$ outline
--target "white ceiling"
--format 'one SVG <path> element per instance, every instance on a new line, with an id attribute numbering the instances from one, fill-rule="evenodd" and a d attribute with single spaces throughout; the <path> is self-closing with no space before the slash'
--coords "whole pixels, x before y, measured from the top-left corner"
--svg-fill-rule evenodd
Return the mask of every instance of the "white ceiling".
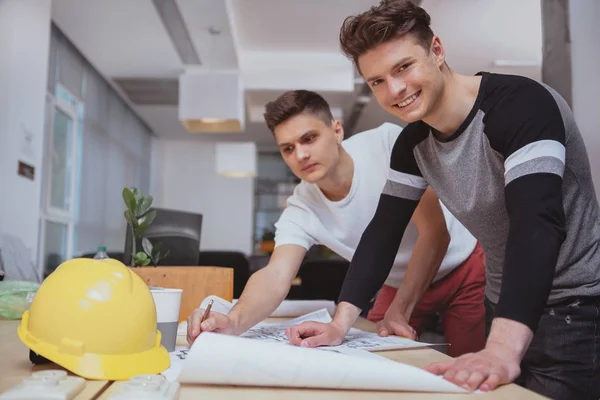
<path id="1" fill-rule="evenodd" d="M 151 1 L 147 0 L 106 0 L 102 1 L 90 0 L 54 0 L 52 4 L 52 18 L 59 27 L 98 70 L 102 74 L 109 79 L 114 77 L 129 76 L 151 77 L 158 76 L 177 76 L 183 68 L 176 51 L 159 18 Z"/>
<path id="2" fill-rule="evenodd" d="M 238 67 L 237 58 L 226 9 L 223 5 L 223 0 L 176 0 L 195 48 L 200 57 L 200 60 L 208 67 L 213 68 L 234 69 Z M 210 36 L 209 31 L 210 26 L 221 33 L 217 36 Z"/>
<path id="3" fill-rule="evenodd" d="M 286 90 L 301 88 L 305 85 L 324 94 L 331 106 L 342 109 L 347 116 L 356 97 L 352 80 L 352 65 L 340 54 L 338 39 L 340 26 L 345 17 L 366 10 L 380 1 L 374 0 L 175 0 L 204 69 L 237 68 L 247 77 L 246 105 L 248 109 L 260 107 Z M 83 54 L 115 88 L 114 78 L 177 78 L 185 69 L 169 36 L 150 0 L 53 0 L 53 20 Z M 494 60 L 542 63 L 541 11 L 540 0 L 424 0 L 421 5 L 431 14 L 433 31 L 442 39 L 450 67 L 457 72 L 471 74 L 481 70 L 522 74 L 536 79 L 540 78 L 541 65 L 518 68 L 498 68 L 493 65 Z M 254 140 L 262 147 L 273 145 L 272 136 L 263 122 L 247 122 L 245 132 L 221 134 L 189 134 L 178 121 L 177 106 L 140 106 L 129 103 L 159 137 L 178 139 L 217 140 Z M 357 131 L 369 129 L 385 121 L 394 121 L 372 101 L 365 109 L 357 124 Z M 221 32 L 216 36 L 209 35 L 209 28 Z"/>
<path id="4" fill-rule="evenodd" d="M 239 39 L 241 47 L 246 50 L 332 52 L 339 52 L 339 29 L 342 23 L 347 16 L 362 12 L 378 2 L 371 0 L 265 0 L 238 1 L 234 2 L 236 16 L 244 16 L 236 19 L 241 34 Z"/>

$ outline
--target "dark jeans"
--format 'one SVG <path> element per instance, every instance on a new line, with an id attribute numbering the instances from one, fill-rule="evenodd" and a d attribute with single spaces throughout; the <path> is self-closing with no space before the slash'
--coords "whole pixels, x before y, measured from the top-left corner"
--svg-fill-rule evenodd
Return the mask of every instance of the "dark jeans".
<path id="1" fill-rule="evenodd" d="M 528 389 L 553 399 L 600 399 L 600 298 L 591 298 L 571 299 L 563 303 L 546 307 L 540 319 L 537 330 L 521 364 L 521 374 L 516 383 Z M 485 298 L 486 314 L 486 338 L 489 331 L 494 312 L 495 305 Z"/>

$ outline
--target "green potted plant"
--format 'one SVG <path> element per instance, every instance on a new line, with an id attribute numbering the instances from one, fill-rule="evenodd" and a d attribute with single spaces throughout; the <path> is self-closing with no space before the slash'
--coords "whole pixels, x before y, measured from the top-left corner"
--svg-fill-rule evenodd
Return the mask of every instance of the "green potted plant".
<path id="1" fill-rule="evenodd" d="M 183 289 L 179 318 L 179 322 L 185 320 L 206 296 L 215 295 L 229 301 L 233 300 L 233 268 L 211 266 L 194 267 L 186 266 L 158 266 L 160 260 L 165 258 L 169 252 L 162 254 L 161 249 L 161 243 L 155 242 L 154 247 L 144 235 L 156 216 L 156 211 L 152 209 L 153 197 L 141 194 L 137 188 L 125 188 L 122 193 L 126 208 L 124 215 L 132 235 L 132 253 L 131 270 L 136 274 L 149 286 Z M 152 264 L 155 268 L 136 268 L 150 265 Z M 136 249 L 138 240 L 140 242 L 142 249 Z"/>
<path id="2" fill-rule="evenodd" d="M 148 195 L 144 195 L 136 188 L 124 188 L 122 194 L 126 207 L 124 214 L 128 227 L 131 231 L 132 241 L 132 250 L 131 267 L 138 266 L 147 266 L 151 264 L 155 267 L 159 264 L 160 260 L 165 258 L 169 251 L 161 255 L 162 245 L 160 242 L 153 244 L 144 235 L 156 217 L 156 211 L 152 209 L 153 196 Z M 142 249 L 137 249 L 137 243 L 141 238 Z"/>

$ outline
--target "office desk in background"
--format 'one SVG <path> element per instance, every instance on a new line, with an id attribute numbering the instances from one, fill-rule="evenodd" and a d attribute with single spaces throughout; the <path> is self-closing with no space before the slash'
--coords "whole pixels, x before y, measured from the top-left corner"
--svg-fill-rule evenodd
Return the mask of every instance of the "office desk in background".
<path id="1" fill-rule="evenodd" d="M 343 390 L 334 390 L 246 387 L 200 385 L 186 385 L 181 388 L 179 400 L 206 398 L 217 400 L 261 399 L 271 400 L 285 398 L 289 400 L 303 399 L 318 400 L 367 399 L 407 399 L 422 400 L 436 399 L 504 400 L 532 400 L 545 398 L 511 383 L 491 393 L 474 395 L 465 394 L 386 392 Z M 29 376 L 32 371 L 61 368 L 53 364 L 42 366 L 32 366 L 28 358 L 28 350 L 17 337 L 17 328 L 20 321 L 0 321 L 0 393 L 19 383 L 23 377 Z M 390 351 L 377 353 L 390 359 L 419 367 L 423 367 L 433 362 L 445 360 L 447 356 L 430 348 Z M 96 399 L 107 400 L 112 392 L 122 382 L 87 381 L 86 388 L 74 400 Z M 354 326 L 360 329 L 374 331 L 374 324 L 362 319 Z M 178 336 L 178 345 L 186 345 L 185 336 Z"/>

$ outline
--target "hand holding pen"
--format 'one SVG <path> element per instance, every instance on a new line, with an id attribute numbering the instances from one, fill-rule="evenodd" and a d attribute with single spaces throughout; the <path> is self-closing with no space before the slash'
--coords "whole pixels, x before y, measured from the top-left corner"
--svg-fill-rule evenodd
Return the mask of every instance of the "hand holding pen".
<path id="1" fill-rule="evenodd" d="M 230 318 L 226 315 L 216 312 L 210 312 L 214 300 L 211 299 L 206 309 L 197 308 L 188 319 L 187 336 L 187 342 L 191 345 L 201 332 L 210 332 L 232 334 L 233 332 L 233 324 Z"/>

